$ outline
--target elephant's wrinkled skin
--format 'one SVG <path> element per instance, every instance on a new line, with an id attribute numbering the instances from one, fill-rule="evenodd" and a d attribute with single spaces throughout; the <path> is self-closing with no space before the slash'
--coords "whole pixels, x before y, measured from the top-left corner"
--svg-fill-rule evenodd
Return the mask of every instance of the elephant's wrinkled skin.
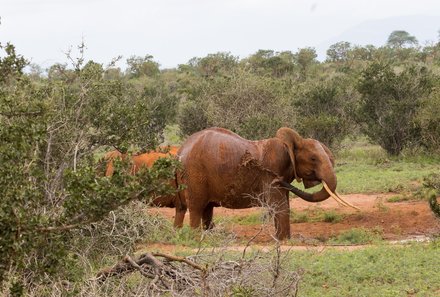
<path id="1" fill-rule="evenodd" d="M 176 208 L 174 223 L 174 226 L 178 227 L 182 227 L 184 218 L 186 211 L 186 204 L 182 198 L 177 193 L 172 195 L 164 195 L 156 197 L 151 201 L 151 206 L 163 207 Z M 175 156 L 179 148 L 172 146 L 168 148 L 162 148 L 158 151 L 152 151 L 142 154 L 131 156 L 132 160 L 131 174 L 135 174 L 142 166 L 151 167 L 153 166 L 154 162 L 160 158 Z M 120 158 L 124 159 L 127 155 L 123 154 L 116 150 L 107 153 L 104 158 L 107 163 L 105 174 L 107 176 L 112 176 L 114 171 L 113 162 L 114 158 Z M 176 180 L 169 181 L 173 187 L 176 188 Z"/>
<path id="2" fill-rule="evenodd" d="M 214 205 L 230 208 L 246 208 L 259 205 L 263 202 L 269 205 L 275 213 L 274 218 L 277 238 L 282 239 L 290 237 L 289 208 L 288 190 L 292 190 L 290 184 L 294 178 L 298 180 L 302 179 L 306 187 L 310 187 L 324 181 L 328 184 L 329 188 L 334 192 L 337 182 L 333 167 L 333 158 L 331 152 L 317 140 L 301 138 L 294 130 L 287 128 L 279 128 L 276 137 L 258 141 L 249 141 L 228 130 L 220 128 L 211 128 L 196 133 L 189 137 L 177 153 L 183 165 L 184 171 L 181 177 L 182 181 L 187 187 L 182 193 L 186 199 L 190 215 L 190 226 L 197 229 L 202 222 L 206 229 L 211 226 Z M 318 202 L 327 199 L 330 195 L 323 189 L 313 194 L 305 193 L 295 188 L 295 193 L 302 198 L 311 202 Z"/>

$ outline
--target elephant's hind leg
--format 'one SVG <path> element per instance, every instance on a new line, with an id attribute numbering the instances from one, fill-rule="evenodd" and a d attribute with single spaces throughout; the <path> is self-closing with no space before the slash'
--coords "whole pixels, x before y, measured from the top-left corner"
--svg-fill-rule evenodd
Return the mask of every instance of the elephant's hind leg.
<path id="1" fill-rule="evenodd" d="M 208 204 L 208 198 L 206 188 L 202 183 L 198 183 L 196 187 L 188 188 L 188 200 L 187 198 L 190 220 L 190 226 L 193 228 L 200 228 L 201 223 L 204 212 Z"/>
<path id="2" fill-rule="evenodd" d="M 186 206 L 180 206 L 182 207 L 176 206 L 176 209 L 174 221 L 174 227 L 179 228 L 183 227 L 183 223 L 185 215 L 187 210 Z"/>
<path id="3" fill-rule="evenodd" d="M 203 226 L 205 230 L 209 230 L 213 228 L 214 228 L 214 224 L 212 220 L 213 218 L 213 213 L 214 203 L 211 202 L 206 206 L 204 212 L 203 210 L 203 215 L 202 219 L 203 223 Z"/>

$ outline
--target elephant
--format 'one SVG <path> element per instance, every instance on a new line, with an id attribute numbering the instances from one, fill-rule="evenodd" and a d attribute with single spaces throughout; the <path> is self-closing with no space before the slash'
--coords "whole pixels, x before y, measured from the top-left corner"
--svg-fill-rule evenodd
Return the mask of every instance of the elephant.
<path id="1" fill-rule="evenodd" d="M 152 167 L 154 163 L 157 159 L 176 155 L 179 147 L 173 146 L 167 147 L 159 147 L 158 150 L 152 151 L 142 154 L 132 155 L 132 164 L 131 173 L 134 174 L 143 166 Z M 112 160 L 116 158 L 125 158 L 127 154 L 122 154 L 119 150 L 115 150 L 109 152 L 105 154 L 104 159 L 107 163 L 105 174 L 105 176 L 111 176 L 114 171 Z"/>
<path id="2" fill-rule="evenodd" d="M 316 140 L 302 138 L 297 132 L 290 128 L 284 127 L 278 130 L 275 137 L 257 141 L 247 140 L 226 129 L 214 127 L 200 131 L 188 137 L 177 153 L 184 169 L 180 175 L 181 182 L 187 186 L 182 193 L 186 201 L 190 216 L 190 224 L 192 228 L 200 228 L 201 223 L 206 230 L 212 226 L 213 208 L 219 206 L 236 209 L 267 205 L 274 211 L 274 221 L 277 239 L 283 239 L 290 238 L 289 205 L 289 190 L 308 202 L 320 202 L 331 196 L 336 199 L 335 191 L 337 184 L 337 180 L 334 170 L 334 157 L 330 150 L 323 144 Z M 309 188 L 322 182 L 324 188 L 314 193 L 307 193 L 289 184 L 295 179 L 303 182 L 305 188 Z"/>
<path id="3" fill-rule="evenodd" d="M 130 173 L 134 174 L 143 166 L 152 167 L 155 161 L 161 158 L 175 156 L 179 148 L 179 147 L 172 146 L 170 147 L 162 147 L 155 151 L 150 151 L 144 154 L 134 155 L 131 156 L 132 166 Z M 164 195 L 155 197 L 151 202 L 151 206 L 163 207 L 176 208 L 174 223 L 174 227 L 182 227 L 183 225 L 184 217 L 187 209 L 186 204 L 178 192 L 172 195 Z M 113 160 L 116 158 L 120 158 L 124 159 L 128 156 L 116 150 L 108 152 L 104 157 L 106 164 L 105 176 L 111 176 L 114 172 Z M 171 185 L 175 188 L 177 187 L 177 175 L 175 180 L 170 181 Z"/>

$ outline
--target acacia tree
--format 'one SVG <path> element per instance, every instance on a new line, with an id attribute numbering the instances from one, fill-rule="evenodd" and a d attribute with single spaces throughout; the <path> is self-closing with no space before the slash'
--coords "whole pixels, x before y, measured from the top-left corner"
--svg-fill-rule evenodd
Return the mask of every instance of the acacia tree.
<path id="1" fill-rule="evenodd" d="M 348 61 L 349 57 L 349 51 L 352 50 L 352 46 L 349 42 L 341 41 L 330 46 L 326 53 L 327 55 L 327 61 L 332 62 L 336 62 L 343 63 Z"/>
<path id="2" fill-rule="evenodd" d="M 127 59 L 127 74 L 131 76 L 131 77 L 150 76 L 155 76 L 159 74 L 160 72 L 159 67 L 159 63 L 155 62 L 152 55 L 147 55 L 143 57 L 135 56 L 131 56 L 131 57 Z"/>
<path id="3" fill-rule="evenodd" d="M 416 37 L 411 35 L 407 32 L 403 30 L 397 30 L 392 32 L 389 36 L 387 41 L 387 45 L 394 48 L 402 48 L 406 45 L 410 46 L 413 45 L 417 45 L 418 43 Z"/>
<path id="4" fill-rule="evenodd" d="M 254 73 L 262 75 L 268 74 L 277 77 L 282 77 L 293 73 L 295 67 L 294 61 L 294 57 L 293 53 L 289 51 L 277 52 L 270 50 L 258 50 L 256 53 L 247 58 L 242 60 L 241 63 L 245 68 L 249 68 Z"/>

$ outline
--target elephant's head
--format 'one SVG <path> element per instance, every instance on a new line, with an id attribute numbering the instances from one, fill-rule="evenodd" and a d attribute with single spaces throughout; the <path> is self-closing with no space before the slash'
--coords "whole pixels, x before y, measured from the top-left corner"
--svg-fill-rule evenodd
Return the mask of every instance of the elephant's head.
<path id="1" fill-rule="evenodd" d="M 292 186 L 286 182 L 281 182 L 282 186 L 287 188 L 294 193 L 303 199 L 310 202 L 319 202 L 326 199 L 335 192 L 337 184 L 337 179 L 334 170 L 334 159 L 333 155 L 325 145 L 314 139 L 304 139 L 295 131 L 289 128 L 282 127 L 277 132 L 276 137 L 282 140 L 287 147 L 291 161 L 293 165 L 293 173 L 295 178 L 298 182 L 302 181 L 306 189 L 323 182 L 324 187 L 319 191 L 312 194 L 302 191 Z"/>

